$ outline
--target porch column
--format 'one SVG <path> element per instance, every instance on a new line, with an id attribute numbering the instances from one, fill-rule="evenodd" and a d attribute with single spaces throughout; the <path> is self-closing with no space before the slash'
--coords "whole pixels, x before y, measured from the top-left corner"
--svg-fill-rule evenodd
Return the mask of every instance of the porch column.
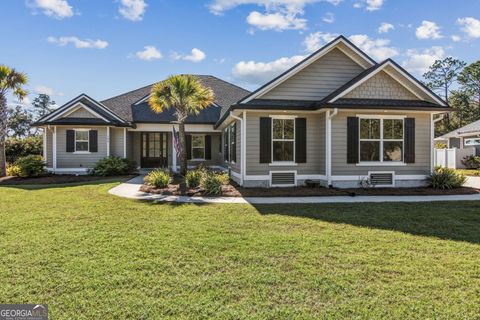
<path id="1" fill-rule="evenodd" d="M 110 156 L 110 127 L 107 126 L 106 142 L 107 148 L 107 157 Z"/>
<path id="2" fill-rule="evenodd" d="M 47 127 L 43 127 L 43 157 L 46 164 L 47 164 L 47 146 L 47 132 L 48 128 Z M 48 165 L 47 166 L 48 168 Z"/>
<path id="3" fill-rule="evenodd" d="M 53 156 L 52 160 L 53 171 L 55 172 L 57 168 L 57 128 L 55 125 L 53 128 L 53 141 L 52 150 Z"/>
<path id="4" fill-rule="evenodd" d="M 177 172 L 177 154 L 175 146 L 175 138 L 172 129 L 172 170 L 173 172 Z"/>
<path id="5" fill-rule="evenodd" d="M 123 157 L 126 158 L 127 158 L 127 141 L 126 143 L 127 135 L 127 128 L 124 128 L 123 137 L 123 150 L 124 148 Z"/>

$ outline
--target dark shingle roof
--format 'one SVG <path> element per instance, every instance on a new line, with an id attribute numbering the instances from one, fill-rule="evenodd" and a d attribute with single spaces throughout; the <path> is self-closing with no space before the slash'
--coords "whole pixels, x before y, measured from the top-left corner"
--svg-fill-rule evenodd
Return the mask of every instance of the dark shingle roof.
<path id="1" fill-rule="evenodd" d="M 171 113 L 165 112 L 161 114 L 152 113 L 147 104 L 142 103 L 134 106 L 134 104 L 149 95 L 153 84 L 101 101 L 101 103 L 123 119 L 130 122 L 147 122 L 162 122 L 171 118 Z M 249 93 L 249 91 L 213 76 L 207 75 L 196 75 L 202 84 L 212 89 L 215 95 L 215 102 L 220 108 L 213 106 L 207 108 L 198 115 L 201 119 L 193 119 L 196 117 L 189 117 L 186 122 L 195 123 L 200 123 L 197 121 L 202 121 L 202 123 L 215 123 L 222 114 L 226 112 L 230 105 L 234 104 Z M 215 121 L 212 121 L 214 115 L 216 117 Z"/>
<path id="2" fill-rule="evenodd" d="M 325 106 L 341 106 L 374 107 L 378 106 L 383 107 L 424 107 L 436 109 L 451 109 L 444 107 L 437 104 L 422 100 L 409 100 L 387 99 L 371 99 L 349 98 L 341 98 L 332 103 L 324 103 Z"/>
<path id="3" fill-rule="evenodd" d="M 176 120 L 173 109 L 169 109 L 159 114 L 158 114 L 151 110 L 151 109 L 147 102 L 144 102 L 137 105 L 133 106 L 132 111 L 133 119 L 135 119 L 135 123 L 169 123 Z M 186 118 L 186 123 L 199 124 L 215 124 L 220 117 L 221 107 L 214 105 L 210 105 L 210 106 L 202 110 L 196 115 L 191 115 Z"/>

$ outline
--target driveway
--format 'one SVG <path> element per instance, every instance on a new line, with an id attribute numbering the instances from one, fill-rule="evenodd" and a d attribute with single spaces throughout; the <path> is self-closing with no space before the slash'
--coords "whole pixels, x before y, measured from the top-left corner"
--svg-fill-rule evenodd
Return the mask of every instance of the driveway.
<path id="1" fill-rule="evenodd" d="M 480 189 L 480 177 L 474 176 L 469 176 L 467 177 L 467 181 L 465 185 L 465 186 L 475 188 Z"/>

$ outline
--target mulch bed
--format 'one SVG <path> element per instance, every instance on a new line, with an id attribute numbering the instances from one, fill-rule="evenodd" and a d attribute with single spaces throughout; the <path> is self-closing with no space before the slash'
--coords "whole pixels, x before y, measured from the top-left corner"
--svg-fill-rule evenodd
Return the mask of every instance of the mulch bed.
<path id="1" fill-rule="evenodd" d="M 229 197 L 290 197 L 313 196 L 345 196 L 368 195 L 372 196 L 381 195 L 411 196 L 412 195 L 463 195 L 476 194 L 480 193 L 478 189 L 464 187 L 450 190 L 440 190 L 426 187 L 410 188 L 384 188 L 354 189 L 339 189 L 318 187 L 314 188 L 306 187 L 266 188 L 244 188 L 232 185 L 222 186 L 222 196 Z M 171 195 L 181 195 L 179 184 L 174 183 L 165 188 L 156 188 L 145 185 L 141 186 L 140 191 L 154 194 Z M 202 196 L 204 191 L 200 188 L 194 189 L 187 189 L 185 195 L 192 196 Z"/>
<path id="2" fill-rule="evenodd" d="M 47 176 L 32 178 L 25 178 L 15 177 L 9 176 L 0 178 L 0 185 L 37 185 L 60 184 L 76 183 L 89 182 L 102 180 L 106 180 L 125 179 L 125 180 L 135 177 L 133 176 L 110 177 L 106 177 L 83 175 L 47 175 Z"/>

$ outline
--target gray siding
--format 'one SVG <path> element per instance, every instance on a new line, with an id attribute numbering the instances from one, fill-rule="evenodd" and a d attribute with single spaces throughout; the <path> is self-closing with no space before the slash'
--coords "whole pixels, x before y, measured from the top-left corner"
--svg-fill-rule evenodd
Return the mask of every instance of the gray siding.
<path id="1" fill-rule="evenodd" d="M 115 156 L 122 157 L 123 159 L 124 155 L 124 129 L 122 128 L 110 128 L 110 155 Z"/>
<path id="2" fill-rule="evenodd" d="M 338 49 L 337 47 L 304 69 L 299 72 L 259 98 L 268 99 L 289 99 L 312 100 L 320 100 L 353 78 L 364 70 L 363 68 Z"/>
<path id="3" fill-rule="evenodd" d="M 210 166 L 222 166 L 223 164 L 223 156 L 221 152 L 219 152 L 220 145 L 222 140 L 221 135 L 221 133 L 211 132 L 213 133 L 197 133 L 200 134 L 206 134 L 211 135 L 212 139 L 211 144 L 211 160 L 199 161 L 188 161 L 188 166 L 197 166 L 203 164 L 201 165 Z M 187 132 L 187 134 L 197 134 L 194 132 Z M 178 159 L 177 161 L 177 165 L 181 165 Z"/>
<path id="4" fill-rule="evenodd" d="M 66 130 L 69 128 L 61 127 L 57 127 L 57 168 L 89 168 L 93 167 L 98 160 L 107 156 L 107 143 L 106 127 L 88 127 L 93 130 L 98 130 L 98 152 L 84 154 L 66 153 Z"/>
<path id="5" fill-rule="evenodd" d="M 360 111 L 358 112 L 340 112 L 337 116 L 332 119 L 332 175 L 355 175 L 366 176 L 369 171 L 394 171 L 398 175 L 427 175 L 430 171 L 431 146 L 430 142 L 431 138 L 430 131 L 430 114 L 400 112 L 394 114 L 403 115 L 416 119 L 415 130 L 416 143 L 415 144 L 415 163 L 398 166 L 361 166 L 354 164 L 347 164 L 346 158 L 347 154 L 347 117 L 352 116 L 356 116 L 356 114 L 376 114 L 371 112 Z"/>
<path id="6" fill-rule="evenodd" d="M 352 91 L 345 95 L 345 98 L 388 99 L 418 100 L 418 98 L 403 86 L 386 73 L 383 71 L 381 71 L 356 88 Z"/>
<path id="7" fill-rule="evenodd" d="M 87 110 L 83 108 L 81 108 L 66 116 L 66 118 L 97 118 L 97 117 Z"/>
<path id="8" fill-rule="evenodd" d="M 270 171 L 296 170 L 299 175 L 325 175 L 325 113 L 301 113 L 295 114 L 299 117 L 305 117 L 307 120 L 307 162 L 299 164 L 295 166 L 276 166 L 260 163 L 259 153 L 260 147 L 259 141 L 260 117 L 267 117 L 275 113 L 247 113 L 246 136 L 246 158 L 247 156 L 246 171 L 247 175 L 268 175 Z"/>

